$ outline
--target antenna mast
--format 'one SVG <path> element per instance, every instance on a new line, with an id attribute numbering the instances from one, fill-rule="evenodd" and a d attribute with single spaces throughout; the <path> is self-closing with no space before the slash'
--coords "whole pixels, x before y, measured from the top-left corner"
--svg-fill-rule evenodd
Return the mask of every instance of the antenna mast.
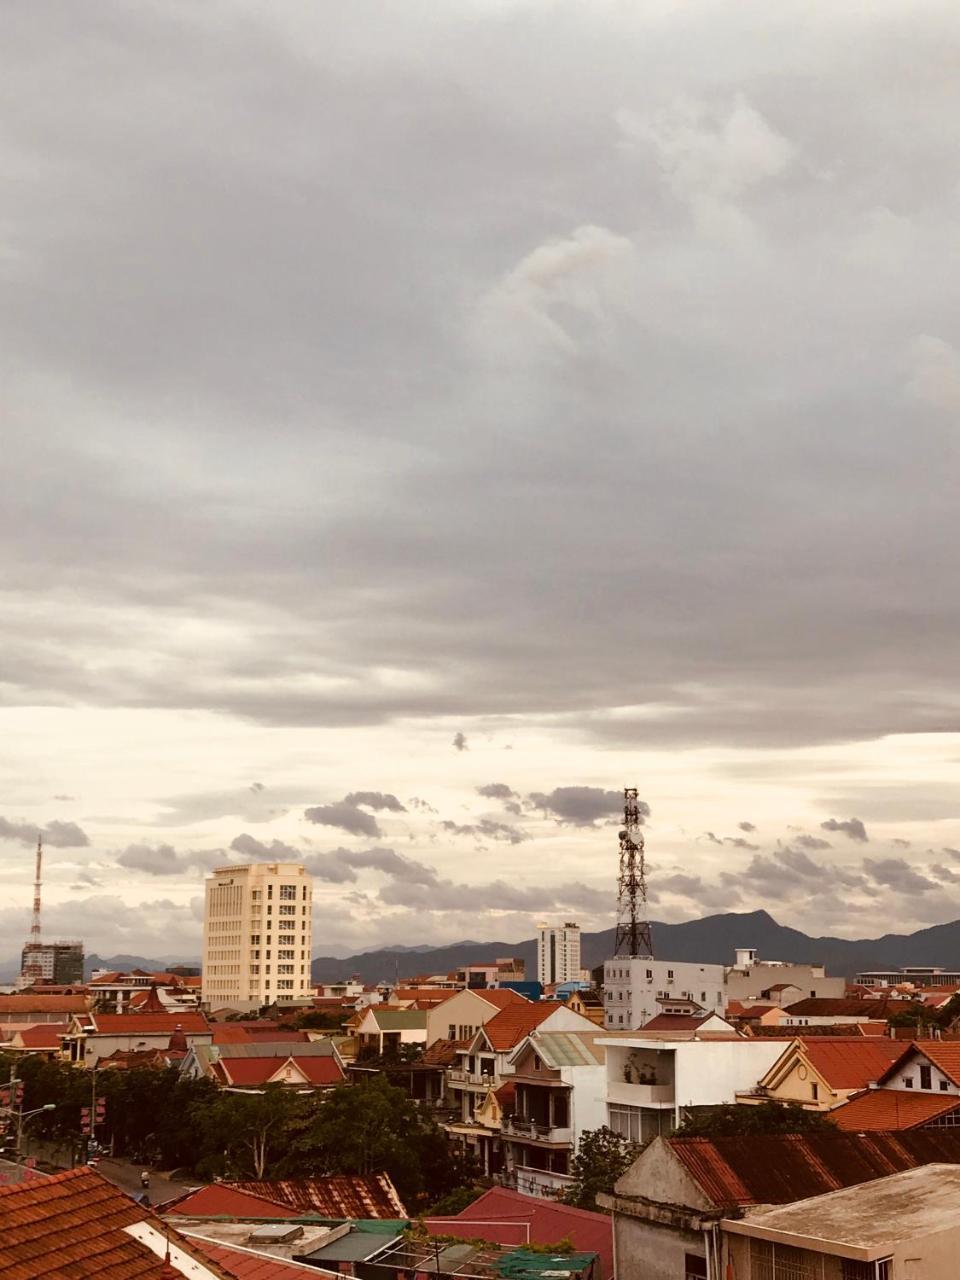
<path id="1" fill-rule="evenodd" d="M 43 971 L 41 937 L 41 886 L 42 864 L 42 836 L 38 833 L 32 917 L 29 941 L 24 953 L 24 962 L 22 966 L 22 980 L 26 980 L 28 985 L 41 981 L 43 977 Z"/>
<path id="2" fill-rule="evenodd" d="M 637 788 L 624 788 L 624 828 L 620 833 L 620 852 L 618 894 L 618 911 L 614 951 L 614 955 L 628 957 L 653 957 L 651 930 L 648 919 L 644 840 L 641 830 L 641 816 Z"/>

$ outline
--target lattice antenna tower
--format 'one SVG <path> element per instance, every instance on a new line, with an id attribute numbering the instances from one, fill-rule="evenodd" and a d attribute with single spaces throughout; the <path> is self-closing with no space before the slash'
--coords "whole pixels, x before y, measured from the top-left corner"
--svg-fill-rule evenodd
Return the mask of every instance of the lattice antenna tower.
<path id="1" fill-rule="evenodd" d="M 41 941 L 41 886 L 42 864 L 42 836 L 38 834 L 33 904 L 30 937 L 31 944 L 39 948 Z"/>
<path id="2" fill-rule="evenodd" d="M 648 918 L 644 839 L 641 829 L 641 814 L 637 788 L 625 788 L 624 793 L 624 824 L 619 836 L 620 846 L 618 893 L 618 911 L 614 955 L 627 957 L 653 957 L 651 930 Z"/>

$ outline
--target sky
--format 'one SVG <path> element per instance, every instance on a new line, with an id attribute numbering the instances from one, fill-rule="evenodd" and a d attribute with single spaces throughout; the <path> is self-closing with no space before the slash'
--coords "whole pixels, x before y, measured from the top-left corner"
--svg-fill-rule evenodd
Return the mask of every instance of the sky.
<path id="1" fill-rule="evenodd" d="M 7 6 L 0 99 L 0 370 L 3 382 L 0 527 L 0 958 L 17 953 L 28 926 L 36 831 L 45 832 L 45 934 L 84 938 L 91 952 L 197 957 L 203 876 L 224 862 L 297 857 L 316 874 L 315 951 L 343 955 L 384 945 L 529 938 L 538 921 L 613 924 L 621 789 L 636 786 L 645 805 L 652 917 L 670 921 L 761 906 L 797 929 L 859 938 L 960 917 L 960 699 L 957 692 L 960 171 L 953 123 L 960 115 L 955 3 L 663 0 L 350 1 L 101 0 L 78 16 L 75 0 Z"/>

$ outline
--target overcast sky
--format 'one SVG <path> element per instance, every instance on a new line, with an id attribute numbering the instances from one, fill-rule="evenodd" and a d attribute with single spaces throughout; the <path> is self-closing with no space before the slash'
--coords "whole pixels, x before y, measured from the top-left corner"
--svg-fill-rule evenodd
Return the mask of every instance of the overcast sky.
<path id="1" fill-rule="evenodd" d="M 664 919 L 761 906 L 800 929 L 862 937 L 960 916 L 960 711 L 957 692 L 960 181 L 956 2 L 757 0 L 303 2 L 38 0 L 4 6 L 0 233 L 4 620 L 0 667 L 0 954 L 14 954 L 27 928 L 35 829 L 47 831 L 46 931 L 86 937 L 89 949 L 196 956 L 203 873 L 223 860 L 304 856 L 318 875 L 317 951 L 478 938 L 522 939 L 541 917 L 607 928 L 614 908 L 618 792 L 635 784 L 647 805 L 653 916 Z"/>

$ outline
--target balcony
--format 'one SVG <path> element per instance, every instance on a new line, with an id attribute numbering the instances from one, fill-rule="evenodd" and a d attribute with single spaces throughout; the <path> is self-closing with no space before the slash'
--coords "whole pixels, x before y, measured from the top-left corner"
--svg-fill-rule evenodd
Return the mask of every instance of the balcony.
<path id="1" fill-rule="evenodd" d="M 511 1185 L 523 1194 L 557 1199 L 569 1187 L 573 1180 L 570 1175 L 521 1166 L 513 1170 L 513 1181 Z"/>
<path id="2" fill-rule="evenodd" d="M 672 1084 L 628 1084 L 624 1082 L 609 1081 L 607 1091 L 607 1102 L 623 1104 L 639 1107 L 669 1108 L 674 1106 L 674 1088 Z"/>
<path id="3" fill-rule="evenodd" d="M 503 1135 L 527 1140 L 569 1145 L 573 1139 L 572 1129 L 568 1126 L 560 1127 L 542 1124 L 530 1118 L 515 1114 L 504 1116 L 501 1125 Z"/>
<path id="4" fill-rule="evenodd" d="M 479 1089 L 488 1089 L 496 1087 L 498 1082 L 495 1075 L 485 1072 L 469 1071 L 459 1068 L 449 1068 L 447 1075 L 448 1081 L 453 1084 L 462 1084 Z"/>

